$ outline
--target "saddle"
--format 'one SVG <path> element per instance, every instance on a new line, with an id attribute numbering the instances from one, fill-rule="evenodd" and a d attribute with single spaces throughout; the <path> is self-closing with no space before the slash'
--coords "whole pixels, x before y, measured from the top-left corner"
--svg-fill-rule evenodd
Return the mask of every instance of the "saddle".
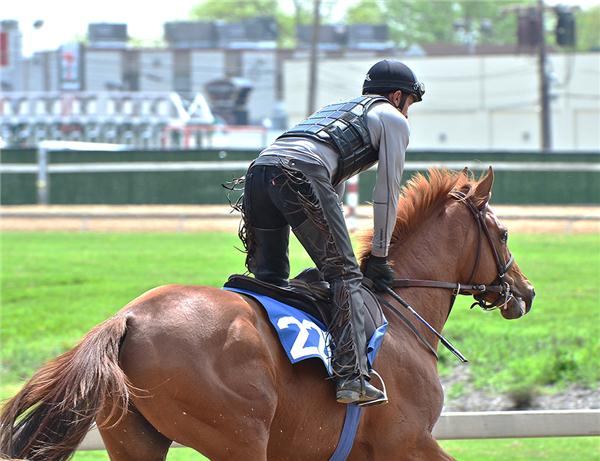
<path id="1" fill-rule="evenodd" d="M 284 288 L 243 275 L 234 274 L 230 276 L 224 287 L 242 289 L 269 297 L 307 313 L 326 325 L 330 324 L 334 309 L 332 305 L 329 283 L 322 279 L 320 272 L 315 267 L 303 271 L 289 282 L 290 288 Z M 361 294 L 364 301 L 364 314 L 366 339 L 370 338 L 377 329 L 386 321 L 378 299 L 366 286 L 361 285 Z"/>

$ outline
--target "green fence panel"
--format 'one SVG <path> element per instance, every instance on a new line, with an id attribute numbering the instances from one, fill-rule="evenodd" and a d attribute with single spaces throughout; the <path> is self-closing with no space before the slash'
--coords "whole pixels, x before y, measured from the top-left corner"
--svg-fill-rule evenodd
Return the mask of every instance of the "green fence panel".
<path id="1" fill-rule="evenodd" d="M 218 204 L 227 203 L 227 191 L 220 185 L 244 173 L 240 171 L 125 172 L 56 174 L 50 174 L 50 204 Z M 543 171 L 504 171 L 496 170 L 493 203 L 506 204 L 600 204 L 600 172 L 588 171 L 547 172 Z M 257 150 L 166 150 L 105 152 L 85 152 L 71 151 L 51 152 L 50 163 L 182 162 L 189 161 L 248 161 L 256 157 Z M 422 151 L 408 151 L 407 161 L 422 161 L 477 162 L 483 167 L 500 162 L 575 162 L 596 165 L 600 162 L 600 155 L 596 152 L 576 152 L 540 153 L 536 152 Z M 3 173 L 0 177 L 0 203 L 8 205 L 36 203 L 36 175 L 27 173 Z M 0 154 L 0 163 L 5 164 L 25 163 L 35 165 L 37 153 L 31 149 L 5 149 Z M 369 170 L 361 175 L 359 196 L 362 203 L 370 201 L 376 173 Z M 412 175 L 412 170 L 404 173 L 404 182 Z"/>
<path id="2" fill-rule="evenodd" d="M 595 205 L 600 204 L 600 172 L 545 172 L 523 171 L 495 171 L 493 188 L 492 203 L 497 204 L 576 204 Z M 372 201 L 372 193 L 376 176 L 374 171 L 369 171 L 361 174 L 359 185 L 359 201 L 363 203 Z M 402 183 L 406 183 L 415 172 L 411 171 L 404 174 Z M 419 172 L 425 174 L 425 170 Z"/>
<path id="3" fill-rule="evenodd" d="M 176 151 L 168 150 L 154 150 L 152 151 L 123 151 L 105 152 L 88 151 L 84 152 L 70 151 L 55 151 L 50 153 L 50 163 L 76 163 L 80 162 L 85 163 L 116 162 L 170 162 L 201 161 L 222 161 L 253 160 L 259 153 L 254 150 L 204 150 L 200 151 L 186 150 L 180 150 Z"/>
<path id="4" fill-rule="evenodd" d="M 36 163 L 37 153 L 37 149 L 0 149 L 0 164 L 5 163 Z"/>
<path id="5" fill-rule="evenodd" d="M 406 161 L 450 161 L 455 162 L 460 161 L 477 162 L 483 165 L 491 165 L 495 162 L 584 162 L 600 163 L 600 152 L 564 152 L 566 151 L 548 152 L 516 151 L 478 151 L 474 150 L 456 151 L 414 150 L 408 149 L 406 156 Z"/>
<path id="6" fill-rule="evenodd" d="M 37 197 L 36 182 L 37 178 L 35 174 L 0 174 L 0 204 L 5 205 L 16 205 L 35 204 L 37 201 Z"/>
<path id="7" fill-rule="evenodd" d="M 176 150 L 160 150 L 131 150 L 111 152 L 103 151 L 53 151 L 50 155 L 50 161 L 54 163 L 121 162 L 147 161 L 158 162 L 187 161 L 219 161 L 250 160 L 258 156 L 258 151 L 254 149 L 245 150 L 237 149 Z M 596 163 L 600 162 L 600 152 L 544 152 L 518 151 L 457 151 L 413 150 L 409 149 L 407 153 L 407 161 L 477 161 L 483 164 L 492 164 L 499 161 L 519 162 L 523 161 L 590 162 Z M 0 163 L 36 163 L 36 149 L 3 149 L 0 153 Z"/>
<path id="8" fill-rule="evenodd" d="M 227 195 L 228 191 L 221 185 L 244 174 L 244 170 L 232 171 L 188 172 L 139 172 L 59 174 L 51 176 L 50 197 L 50 203 L 55 204 L 223 204 L 228 203 Z"/>

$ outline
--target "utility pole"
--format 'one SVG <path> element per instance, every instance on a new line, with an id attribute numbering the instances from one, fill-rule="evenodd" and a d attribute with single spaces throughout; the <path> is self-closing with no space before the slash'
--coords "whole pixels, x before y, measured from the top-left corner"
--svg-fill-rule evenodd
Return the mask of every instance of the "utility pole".
<path id="1" fill-rule="evenodd" d="M 317 70 L 318 66 L 318 50 L 320 21 L 320 8 L 321 0 L 314 0 L 313 22 L 310 57 L 309 70 L 309 84 L 308 93 L 307 116 L 312 114 L 316 109 L 316 96 L 318 81 L 317 82 L 318 76 Z"/>
<path id="2" fill-rule="evenodd" d="M 541 146 L 543 150 L 552 150 L 552 145 L 551 111 L 550 110 L 549 85 L 549 81 L 547 73 L 547 53 L 545 36 L 544 17 L 544 0 L 537 0 L 539 30 L 538 61 L 540 95 L 539 93 L 541 110 L 540 114 L 541 136 Z"/>

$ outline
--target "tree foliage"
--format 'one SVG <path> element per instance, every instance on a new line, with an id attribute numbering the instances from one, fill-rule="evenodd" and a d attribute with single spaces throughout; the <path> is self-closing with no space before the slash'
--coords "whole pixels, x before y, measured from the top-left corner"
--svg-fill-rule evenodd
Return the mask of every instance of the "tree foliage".
<path id="1" fill-rule="evenodd" d="M 225 18 L 229 21 L 236 21 L 241 19 L 262 16 L 270 16 L 279 12 L 278 0 L 205 0 L 193 7 L 190 14 L 193 19 L 208 20 L 220 20 Z"/>
<path id="2" fill-rule="evenodd" d="M 350 24 L 387 24 L 390 28 L 391 37 L 401 48 L 415 44 L 438 43 L 465 43 L 469 41 L 480 43 L 513 44 L 517 41 L 517 16 L 516 9 L 536 5 L 536 0 L 361 0 L 347 8 L 344 21 Z M 221 20 L 234 21 L 257 16 L 275 16 L 280 30 L 279 45 L 288 47 L 296 45 L 296 27 L 301 24 L 311 24 L 314 0 L 290 0 L 294 7 L 293 11 L 284 11 L 281 7 L 282 0 L 201 0 L 191 11 L 190 18 L 200 20 Z M 600 49 L 600 6 L 576 12 L 577 30 L 577 50 Z M 322 23 L 326 24 L 333 10 L 342 6 L 343 0 L 335 0 L 330 2 L 322 2 Z M 546 17 L 551 27 L 553 14 L 549 11 Z M 553 43 L 553 38 L 549 33 L 548 42 Z"/>
<path id="3" fill-rule="evenodd" d="M 589 50 L 600 51 L 600 6 L 596 6 L 585 10 L 583 10 L 576 13 L 576 25 L 577 49 L 581 51 L 587 51 Z"/>
<path id="4" fill-rule="evenodd" d="M 377 0 L 361 0 L 359 3 L 349 8 L 346 14 L 346 22 L 349 24 L 382 24 L 386 23 L 384 11 Z"/>
<path id="5" fill-rule="evenodd" d="M 530 5 L 534 0 L 489 0 L 483 1 L 461 0 L 363 0 L 348 10 L 347 21 L 351 23 L 385 23 L 390 26 L 392 37 L 400 46 L 427 43 L 461 43 L 470 39 L 482 43 L 514 43 L 516 39 L 516 16 L 508 11 L 515 5 Z"/>
<path id="6" fill-rule="evenodd" d="M 203 0 L 191 9 L 190 18 L 197 20 L 222 20 L 233 22 L 243 19 L 261 16 L 270 16 L 275 17 L 280 31 L 279 38 L 279 46 L 286 47 L 295 45 L 296 39 L 296 26 L 310 22 L 312 4 L 312 0 L 293 0 L 295 11 L 291 14 L 285 12 L 281 9 L 279 0 Z"/>

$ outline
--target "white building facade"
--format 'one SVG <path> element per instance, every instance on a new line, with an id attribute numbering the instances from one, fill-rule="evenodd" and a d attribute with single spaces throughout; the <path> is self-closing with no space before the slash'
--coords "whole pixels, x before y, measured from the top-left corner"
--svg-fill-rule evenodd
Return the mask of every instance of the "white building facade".
<path id="1" fill-rule="evenodd" d="M 410 109 L 411 147 L 419 149 L 538 149 L 541 143 L 538 65 L 535 55 L 501 55 L 497 56 L 475 56 L 415 57 L 399 58 L 413 69 L 418 77 L 426 86 L 426 94 L 423 101 Z M 552 132 L 553 148 L 559 150 L 600 150 L 600 53 L 578 53 L 574 54 L 550 54 Z M 358 96 L 367 70 L 378 58 L 357 58 L 325 59 L 319 61 L 317 107 Z M 284 98 L 291 125 L 306 117 L 308 94 L 308 59 L 288 59 L 284 64 Z"/>

